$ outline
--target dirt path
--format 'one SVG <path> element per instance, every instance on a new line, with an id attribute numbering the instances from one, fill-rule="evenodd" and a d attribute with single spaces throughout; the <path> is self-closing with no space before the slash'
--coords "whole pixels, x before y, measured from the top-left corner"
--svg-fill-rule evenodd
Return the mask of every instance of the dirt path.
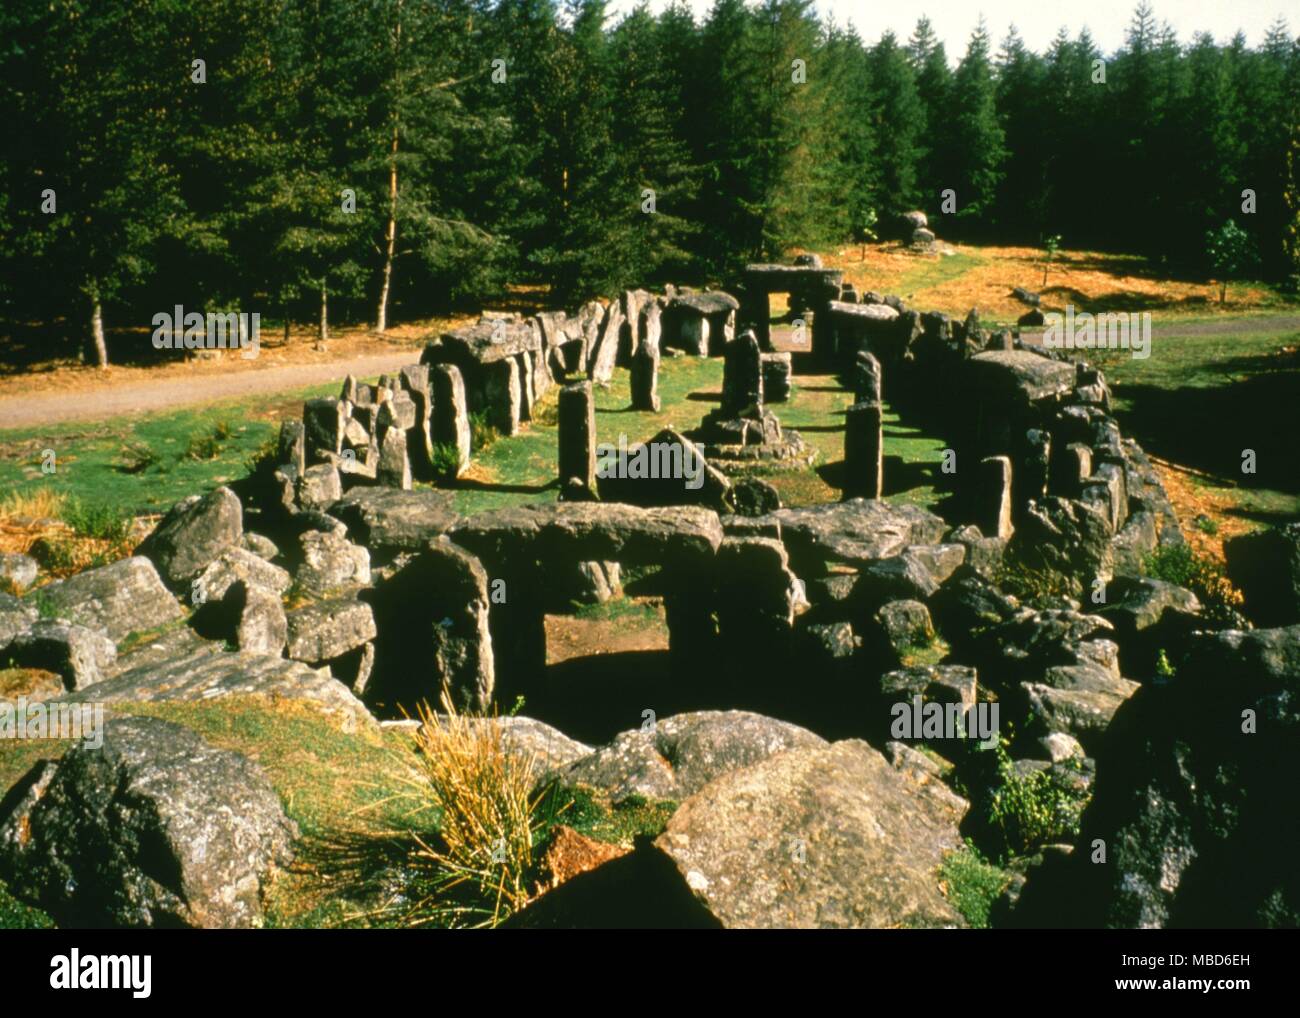
<path id="1" fill-rule="evenodd" d="M 420 359 L 418 349 L 401 349 L 392 352 L 324 362 L 289 364 L 261 369 L 165 378 L 73 392 L 53 391 L 23 396 L 0 397 L 0 430 L 24 428 L 70 422 L 101 420 L 127 414 L 155 412 L 175 408 L 241 398 L 252 395 L 290 391 L 342 379 L 350 373 L 360 378 L 393 372 Z"/>

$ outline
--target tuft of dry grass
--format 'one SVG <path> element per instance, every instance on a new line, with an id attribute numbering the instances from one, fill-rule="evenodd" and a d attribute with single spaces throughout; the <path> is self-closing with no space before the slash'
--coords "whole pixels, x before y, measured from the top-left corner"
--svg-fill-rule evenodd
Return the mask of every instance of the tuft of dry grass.
<path id="1" fill-rule="evenodd" d="M 36 559 L 45 574 L 52 578 L 68 576 L 93 566 L 106 564 L 129 555 L 143 528 L 146 533 L 151 521 L 116 520 L 104 529 L 98 529 L 93 519 L 89 530 L 84 507 L 64 493 L 45 488 L 11 492 L 0 503 L 0 552 L 26 554 Z"/>
<path id="2" fill-rule="evenodd" d="M 409 833 L 411 848 L 406 861 L 410 879 L 400 902 L 385 909 L 401 926 L 494 927 L 534 897 L 540 862 L 538 855 L 549 818 L 543 816 L 542 793 L 535 792 L 536 778 L 534 758 L 506 752 L 501 727 L 488 718 L 459 713 L 444 689 L 441 715 L 423 705 L 417 714 L 421 724 L 414 738 L 418 774 L 409 782 L 414 811 L 437 817 L 437 834 Z"/>

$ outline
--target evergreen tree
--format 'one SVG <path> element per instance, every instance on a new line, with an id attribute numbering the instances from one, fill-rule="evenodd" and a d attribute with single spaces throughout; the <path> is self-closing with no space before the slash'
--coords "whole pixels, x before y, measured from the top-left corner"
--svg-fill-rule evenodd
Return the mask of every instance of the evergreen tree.
<path id="1" fill-rule="evenodd" d="M 877 203 L 883 220 L 916 208 L 924 202 L 920 190 L 924 138 L 926 131 L 926 113 L 915 84 L 915 76 L 906 54 L 891 32 L 886 32 L 869 54 L 873 94 L 870 107 L 877 146 Z"/>
<path id="2" fill-rule="evenodd" d="M 971 36 L 967 51 L 954 76 L 952 95 L 953 110 L 950 127 L 945 133 L 945 147 L 951 174 L 950 186 L 956 193 L 957 221 L 986 227 L 992 216 L 1006 153 L 1003 130 L 997 114 L 996 93 L 987 32 L 982 20 Z"/>

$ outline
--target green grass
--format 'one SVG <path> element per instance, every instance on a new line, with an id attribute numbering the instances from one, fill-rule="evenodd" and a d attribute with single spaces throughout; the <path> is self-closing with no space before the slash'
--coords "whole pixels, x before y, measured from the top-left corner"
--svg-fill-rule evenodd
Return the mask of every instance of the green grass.
<path id="1" fill-rule="evenodd" d="M 591 604 L 582 604 L 575 602 L 574 618 L 591 621 L 618 621 L 633 628 L 642 628 L 660 625 L 660 619 L 654 605 L 624 597 L 614 597 L 603 602 Z"/>
<path id="2" fill-rule="evenodd" d="M 918 292 L 944 284 L 958 278 L 985 263 L 986 258 L 964 252 L 957 254 L 927 259 L 918 259 L 914 267 L 902 276 L 895 288 L 898 293 L 906 298 Z"/>
<path id="3" fill-rule="evenodd" d="M 1261 523 L 1274 523 L 1300 516 L 1300 464 L 1287 414 L 1300 400 L 1300 331 L 1280 325 L 1250 332 L 1231 332 L 1232 321 L 1273 316 L 1256 314 L 1166 323 L 1170 335 L 1160 337 L 1162 314 L 1153 315 L 1151 353 L 1147 359 L 1135 359 L 1121 351 L 1094 353 L 1113 389 L 1115 412 L 1126 435 L 1133 437 L 1150 453 L 1201 472 L 1192 483 L 1220 494 L 1227 493 L 1240 515 Z M 1207 321 L 1221 328 L 1190 335 L 1176 334 L 1185 325 L 1203 325 Z M 1243 451 L 1249 449 L 1256 454 L 1256 473 L 1243 473 Z"/>
<path id="4" fill-rule="evenodd" d="M 465 515 L 527 502 L 549 502 L 555 499 L 557 431 L 553 409 L 559 387 L 553 387 L 534 410 L 534 418 L 517 436 L 497 441 L 473 458 L 472 479 L 454 490 L 454 507 Z M 670 357 L 663 360 L 658 381 L 662 408 L 658 413 L 631 411 L 628 373 L 616 372 L 609 386 L 595 389 L 597 442 L 617 445 L 622 435 L 629 446 L 647 440 L 667 426 L 682 432 L 694 430 L 706 414 L 717 406 L 721 391 L 722 365 L 721 358 Z M 796 506 L 839 500 L 840 490 L 834 485 L 836 464 L 843 458 L 843 412 L 852 401 L 852 393 L 842 389 L 833 376 L 797 376 L 789 402 L 769 405 L 786 429 L 797 430 L 818 455 L 812 469 L 774 471 L 761 475 L 779 491 L 783 504 Z M 901 424 L 895 414 L 886 415 L 886 480 L 888 500 L 930 505 L 939 498 L 933 486 L 910 469 L 906 481 L 891 482 L 891 456 L 922 467 L 939 462 L 944 443 Z"/>
<path id="5" fill-rule="evenodd" d="M 0 490 L 29 493 L 43 487 L 78 497 L 83 518 L 89 523 L 163 511 L 181 498 L 245 476 L 248 463 L 278 431 L 280 420 L 299 414 L 303 399 L 336 393 L 337 383 L 270 397 L 260 397 L 185 410 L 118 418 L 106 423 L 43 426 L 0 432 Z M 40 468 L 47 448 L 55 451 L 55 472 L 46 475 Z"/>
<path id="6" fill-rule="evenodd" d="M 969 842 L 964 848 L 947 854 L 940 868 L 940 876 L 945 886 L 948 899 L 973 928 L 988 928 L 991 908 L 1011 880 L 1009 873 L 986 861 Z"/>

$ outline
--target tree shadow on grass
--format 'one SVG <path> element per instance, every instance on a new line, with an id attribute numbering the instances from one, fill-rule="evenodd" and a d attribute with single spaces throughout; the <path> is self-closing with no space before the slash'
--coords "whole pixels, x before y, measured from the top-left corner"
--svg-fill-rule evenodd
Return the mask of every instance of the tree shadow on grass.
<path id="1" fill-rule="evenodd" d="M 1118 414 L 1122 429 L 1153 455 L 1226 479 L 1248 489 L 1267 488 L 1300 495 L 1300 452 L 1296 451 L 1300 419 L 1300 367 L 1290 367 L 1214 386 L 1165 388 L 1148 385 L 1124 385 L 1118 393 L 1130 404 Z M 1244 450 L 1255 451 L 1256 473 L 1242 473 Z M 1258 360 L 1241 364 L 1237 370 L 1259 369 Z"/>

